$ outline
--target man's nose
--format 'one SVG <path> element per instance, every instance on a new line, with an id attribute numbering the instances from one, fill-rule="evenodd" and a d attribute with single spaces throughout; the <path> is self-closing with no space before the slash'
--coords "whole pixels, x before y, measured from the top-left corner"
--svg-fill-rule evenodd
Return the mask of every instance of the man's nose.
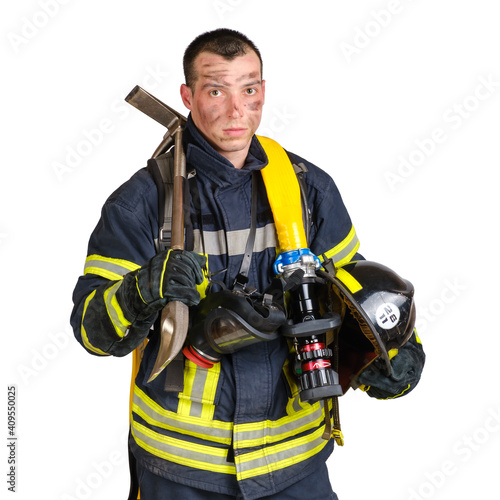
<path id="1" fill-rule="evenodd" d="M 234 118 L 238 118 L 242 116 L 243 112 L 243 104 L 241 101 L 241 97 L 237 95 L 233 95 L 230 99 L 229 104 L 229 108 L 228 112 L 229 116 L 233 117 Z"/>

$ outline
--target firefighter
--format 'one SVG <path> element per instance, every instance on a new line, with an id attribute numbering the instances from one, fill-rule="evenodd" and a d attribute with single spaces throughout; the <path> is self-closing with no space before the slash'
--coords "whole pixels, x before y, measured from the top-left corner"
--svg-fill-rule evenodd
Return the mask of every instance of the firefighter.
<path id="1" fill-rule="evenodd" d="M 261 54 L 255 44 L 242 34 L 225 28 L 201 34 L 184 51 L 185 83 L 180 86 L 181 98 L 189 113 L 183 136 L 189 178 L 190 203 L 186 226 L 186 249 L 156 252 L 154 241 L 158 238 L 158 190 L 147 168 L 141 169 L 111 195 L 103 207 L 101 217 L 90 238 L 84 272 L 74 290 L 71 322 L 77 339 L 89 353 L 98 356 L 126 356 L 148 340 L 134 384 L 129 445 L 133 477 L 143 499 L 294 499 L 323 500 L 337 498 L 330 484 L 326 463 L 335 443 L 322 437 L 329 420 L 331 406 L 302 400 L 290 355 L 290 343 L 281 334 L 221 356 L 220 361 L 207 368 L 184 356 L 180 377 L 170 365 L 158 377 L 148 383 L 159 346 L 158 313 L 170 301 L 181 301 L 194 310 L 206 294 L 207 277 L 211 277 L 210 293 L 233 288 L 240 277 L 250 234 L 253 239 L 251 258 L 245 274 L 245 286 L 262 293 L 271 284 L 278 243 L 272 209 L 259 173 L 269 161 L 265 143 L 254 135 L 260 123 L 265 96 Z M 295 154 L 286 152 L 287 162 L 302 169 L 310 217 L 309 248 L 314 254 L 333 261 L 337 269 L 361 258 L 356 233 L 335 183 L 327 173 Z M 391 361 L 398 360 L 398 378 L 371 364 L 364 383 L 361 374 L 356 381 L 376 397 L 389 398 L 408 393 L 416 385 L 423 365 L 423 353 L 414 333 Z M 134 487 L 129 498 L 138 498 Z M 252 200 L 257 204 L 252 215 Z"/>

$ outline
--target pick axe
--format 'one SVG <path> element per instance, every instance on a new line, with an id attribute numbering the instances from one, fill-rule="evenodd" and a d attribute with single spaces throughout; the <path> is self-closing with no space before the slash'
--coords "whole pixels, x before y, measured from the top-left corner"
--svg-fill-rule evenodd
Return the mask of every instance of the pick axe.
<path id="1" fill-rule="evenodd" d="M 171 249 L 183 250 L 184 242 L 183 186 L 186 176 L 186 162 L 182 144 L 182 134 L 186 122 L 186 118 L 156 98 L 137 85 L 124 100 L 167 128 L 167 132 L 151 158 L 155 158 L 167 151 L 175 142 L 172 216 Z M 179 301 L 171 301 L 163 308 L 161 316 L 161 335 L 159 351 L 150 377 L 148 382 L 153 381 L 176 356 L 183 347 L 187 334 L 189 322 L 189 315 L 188 306 Z"/>

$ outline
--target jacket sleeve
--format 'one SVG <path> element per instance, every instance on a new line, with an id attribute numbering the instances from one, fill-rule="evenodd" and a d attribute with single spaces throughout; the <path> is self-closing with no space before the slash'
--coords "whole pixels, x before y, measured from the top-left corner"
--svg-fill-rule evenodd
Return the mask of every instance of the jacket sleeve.
<path id="1" fill-rule="evenodd" d="M 128 182 L 110 197 L 103 207 L 100 219 L 90 238 L 84 273 L 78 280 L 73 293 L 73 301 L 74 305 L 70 320 L 76 338 L 89 353 L 100 356 L 114 355 L 123 356 L 134 350 L 147 336 L 157 315 L 156 313 L 142 322 L 126 316 L 115 296 L 126 274 L 134 271 L 155 255 L 154 242 L 154 221 L 155 212 L 150 210 L 155 206 L 148 196 L 144 196 L 144 183 Z"/>

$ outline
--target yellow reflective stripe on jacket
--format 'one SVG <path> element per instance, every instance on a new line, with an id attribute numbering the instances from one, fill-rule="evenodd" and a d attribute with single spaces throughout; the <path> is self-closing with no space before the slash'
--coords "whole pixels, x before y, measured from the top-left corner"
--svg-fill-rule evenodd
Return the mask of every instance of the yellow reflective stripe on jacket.
<path id="1" fill-rule="evenodd" d="M 121 308 L 116 298 L 116 292 L 120 286 L 122 282 L 116 283 L 107 289 L 104 293 L 104 299 L 107 312 L 110 319 L 113 325 L 118 336 L 123 338 L 131 324 L 124 316 Z"/>
<path id="2" fill-rule="evenodd" d="M 208 420 L 199 417 L 179 415 L 176 413 L 163 408 L 153 400 L 146 395 L 141 389 L 135 386 L 133 399 L 132 410 L 149 424 L 160 428 L 227 445 L 231 444 L 232 439 L 233 423 L 214 420 Z"/>
<path id="3" fill-rule="evenodd" d="M 270 443 L 274 443 L 285 440 L 290 437 L 317 428 L 323 422 L 324 416 L 323 406 L 319 401 L 313 405 L 309 405 L 300 411 L 289 416 L 284 417 L 275 421 L 264 421 L 252 423 L 240 424 L 236 424 L 234 428 L 234 448 L 239 449 L 257 446 L 264 446 Z"/>
<path id="4" fill-rule="evenodd" d="M 137 444 L 154 455 L 169 461 L 198 469 L 207 470 L 213 472 L 232 474 L 236 473 L 235 466 L 230 464 L 227 460 L 227 449 L 193 443 L 184 440 L 171 437 L 160 434 L 142 425 L 137 422 L 133 422 L 131 432 Z"/>
<path id="5" fill-rule="evenodd" d="M 136 271 L 140 266 L 132 262 L 121 259 L 108 258 L 98 255 L 91 255 L 87 257 L 85 264 L 84 274 L 95 274 L 110 280 L 117 280 L 122 279 L 124 275 L 131 271 Z"/>
<path id="6" fill-rule="evenodd" d="M 86 331 L 84 327 L 83 322 L 89 302 L 93 299 L 96 291 L 94 290 L 87 298 L 84 305 L 83 315 L 82 316 L 81 333 L 84 346 L 89 350 L 97 354 L 104 355 L 109 355 L 109 354 L 93 346 L 90 342 Z"/>
<path id="7" fill-rule="evenodd" d="M 310 458 L 322 450 L 327 445 L 328 441 L 323 438 L 324 426 L 320 426 L 314 433 L 284 442 L 278 445 L 273 446 L 269 446 L 259 450 L 245 454 L 235 456 L 238 473 L 237 475 L 238 481 L 265 474 L 294 465 Z"/>
<path id="8" fill-rule="evenodd" d="M 323 437 L 324 429 L 324 416 L 322 404 L 318 402 L 293 417 L 286 417 L 276 422 L 271 421 L 238 425 L 234 426 L 234 448 L 239 451 L 235 456 L 239 479 L 245 479 L 281 469 L 308 459 L 323 449 L 327 442 Z M 156 432 L 135 421 L 132 425 L 132 433 L 138 445 L 154 455 L 176 463 L 203 470 L 235 474 L 235 467 L 227 463 L 227 450 L 215 446 L 192 443 Z M 196 417 L 178 415 L 162 408 L 136 386 L 134 397 L 133 412 L 140 416 L 150 425 L 221 444 L 230 445 L 233 432 L 233 424 L 229 422 L 211 421 Z M 246 454 L 244 448 L 255 446 L 263 448 Z M 298 434 L 305 432 L 311 430 L 309 434 L 294 438 Z"/>
<path id="9" fill-rule="evenodd" d="M 291 391 L 291 396 L 287 404 L 286 411 L 288 415 L 292 415 L 297 413 L 304 409 L 309 407 L 310 405 L 301 401 L 299 394 L 298 380 L 291 371 L 290 362 L 288 358 L 284 362 L 283 371 L 284 373 Z M 296 350 L 292 345 L 291 350 Z"/>
<path id="10" fill-rule="evenodd" d="M 193 416 L 208 420 L 212 420 L 215 409 L 214 401 L 221 368 L 220 363 L 216 363 L 211 369 L 202 368 L 189 360 L 186 360 L 184 374 L 184 390 L 179 395 L 178 415 Z"/>
<path id="11" fill-rule="evenodd" d="M 353 226 L 350 231 L 346 238 L 332 249 L 331 249 L 324 253 L 327 258 L 332 258 L 335 264 L 335 267 L 343 266 L 352 260 L 358 249 L 360 244 Z M 321 255 L 320 257 L 321 261 L 322 259 Z"/>

